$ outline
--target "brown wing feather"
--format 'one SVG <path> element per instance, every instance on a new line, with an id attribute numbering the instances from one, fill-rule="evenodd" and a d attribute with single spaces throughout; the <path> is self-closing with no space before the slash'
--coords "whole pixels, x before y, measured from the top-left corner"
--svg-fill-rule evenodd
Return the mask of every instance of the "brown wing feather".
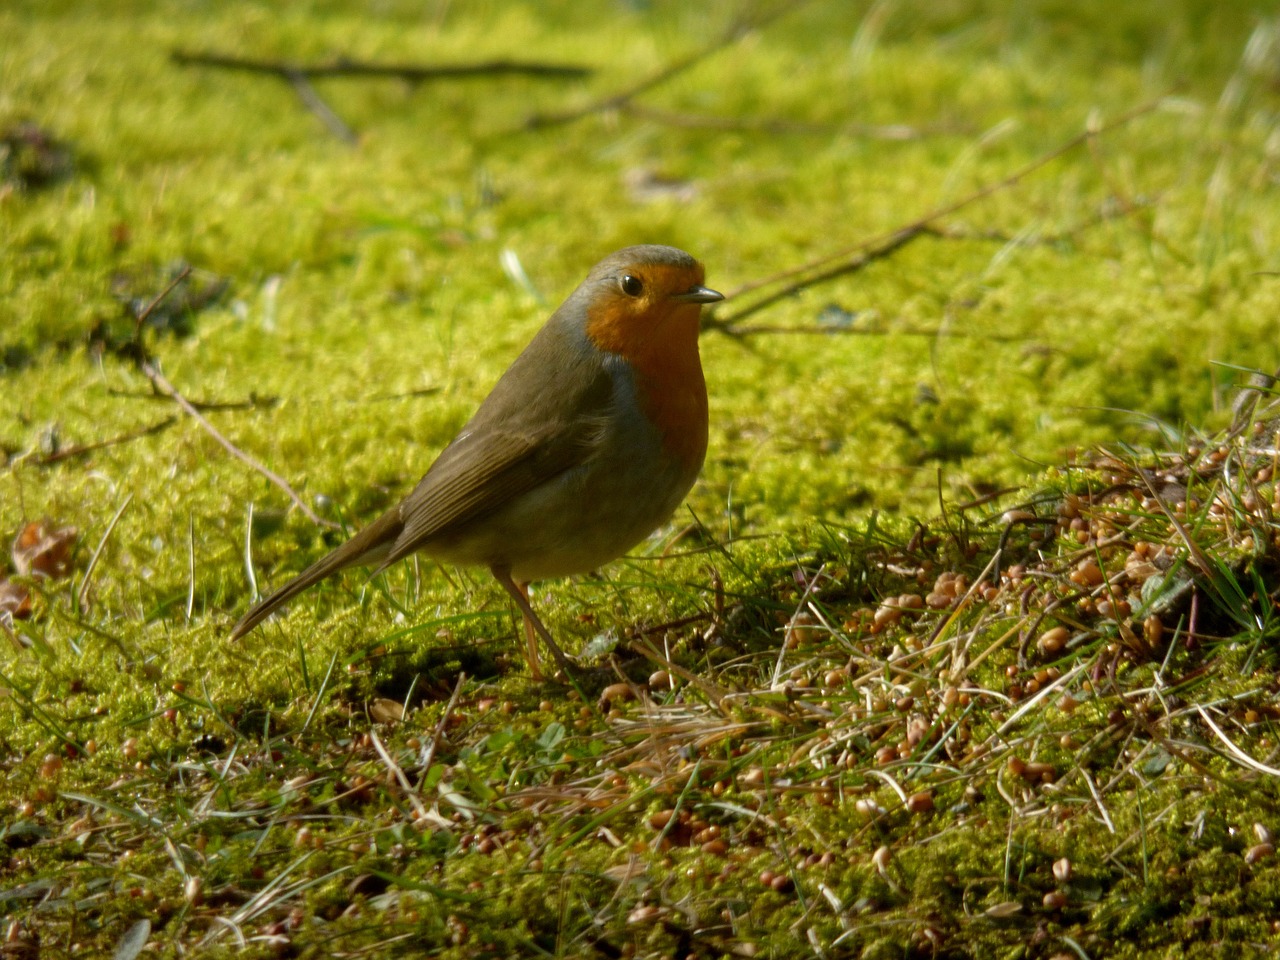
<path id="1" fill-rule="evenodd" d="M 323 579 L 351 565 L 375 565 L 378 571 L 423 547 L 433 537 L 479 519 L 513 499 L 586 460 L 608 413 L 613 395 L 612 377 L 594 351 L 581 349 L 581 325 L 574 318 L 581 310 L 572 298 L 555 313 L 506 372 L 455 441 L 444 450 L 407 498 L 247 612 L 232 631 L 232 639 L 244 635 L 282 604 Z M 548 383 L 545 390 L 530 391 L 529 383 Z M 558 373 L 548 382 L 548 370 Z"/>
<path id="2" fill-rule="evenodd" d="M 591 439 L 599 430 L 585 419 L 568 428 L 550 429 L 538 436 L 492 432 L 464 439 L 458 446 L 464 448 L 460 455 L 444 463 L 439 461 L 399 507 L 403 528 L 381 566 L 388 566 L 424 547 L 431 539 L 468 524 L 581 463 L 590 455 Z"/>
<path id="3" fill-rule="evenodd" d="M 609 413 L 613 395 L 613 379 L 594 352 L 581 350 L 571 340 L 580 335 L 558 310 L 515 361 L 453 443 L 443 451 L 412 493 L 398 507 L 404 527 L 381 566 L 386 566 L 422 548 L 433 537 L 468 524 L 587 459 Z M 547 382 L 546 389 L 531 393 L 529 383 Z M 546 371 L 555 369 L 559 375 L 548 382 Z"/>

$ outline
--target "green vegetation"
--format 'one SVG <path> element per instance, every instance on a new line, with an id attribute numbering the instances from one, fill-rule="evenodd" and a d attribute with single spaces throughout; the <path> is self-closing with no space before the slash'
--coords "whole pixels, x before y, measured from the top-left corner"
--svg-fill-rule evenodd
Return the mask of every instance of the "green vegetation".
<path id="1" fill-rule="evenodd" d="M 1278 678 L 1280 414 L 1268 387 L 1231 407 L 1250 371 L 1279 368 L 1280 12 L 1266 4 L 940 1 L 807 5 L 747 32 L 633 100 L 553 127 L 525 121 L 590 104 L 723 37 L 737 5 L 712 3 L 118 3 L 16 2 L 0 20 L 0 530 L 19 539 L 0 577 L 0 902 L 8 956 L 267 955 L 342 956 L 1179 957 L 1263 955 L 1280 934 Z M 309 520 L 247 457 L 274 470 L 326 521 L 357 527 L 407 491 L 559 299 L 609 250 L 635 242 L 675 243 L 705 260 L 710 285 L 726 292 L 903 228 L 1141 107 L 1149 106 L 846 275 L 786 297 L 729 331 L 713 326 L 751 298 L 730 298 L 703 338 L 713 431 L 704 477 L 668 530 L 600 577 L 539 585 L 535 600 L 553 630 L 591 665 L 585 700 L 527 678 L 511 607 L 488 576 L 421 563 L 327 583 L 233 647 L 225 636 L 255 589 L 277 586 L 342 536 Z M 432 81 L 316 76 L 311 88 L 359 138 L 339 139 L 281 77 L 174 63 L 173 50 L 295 61 L 439 64 L 518 59 L 594 67 L 587 79 L 507 76 Z M 236 457 L 152 383 L 171 383 L 238 452 Z M 144 316 L 186 264 L 192 271 Z"/>

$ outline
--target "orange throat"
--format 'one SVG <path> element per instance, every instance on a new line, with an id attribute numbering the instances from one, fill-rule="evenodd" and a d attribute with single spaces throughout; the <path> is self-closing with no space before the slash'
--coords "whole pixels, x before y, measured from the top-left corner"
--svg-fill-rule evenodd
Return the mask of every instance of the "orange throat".
<path id="1" fill-rule="evenodd" d="M 605 308 L 589 311 L 587 335 L 598 348 L 621 356 L 632 368 L 641 409 L 660 432 L 665 450 L 687 470 L 696 470 L 702 463 L 707 447 L 708 401 L 698 348 L 700 305 L 671 303 L 660 310 L 649 309 L 641 319 L 621 310 Z"/>

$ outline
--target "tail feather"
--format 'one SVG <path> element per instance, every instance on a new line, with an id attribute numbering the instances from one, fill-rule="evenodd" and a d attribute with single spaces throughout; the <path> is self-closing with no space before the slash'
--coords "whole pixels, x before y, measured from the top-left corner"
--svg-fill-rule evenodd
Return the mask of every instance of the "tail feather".
<path id="1" fill-rule="evenodd" d="M 375 565 L 381 562 L 404 527 L 398 510 L 393 509 L 359 532 L 348 541 L 321 558 L 275 592 L 252 607 L 233 628 L 229 639 L 235 641 L 246 634 L 280 607 L 310 587 L 347 567 L 358 565 Z"/>

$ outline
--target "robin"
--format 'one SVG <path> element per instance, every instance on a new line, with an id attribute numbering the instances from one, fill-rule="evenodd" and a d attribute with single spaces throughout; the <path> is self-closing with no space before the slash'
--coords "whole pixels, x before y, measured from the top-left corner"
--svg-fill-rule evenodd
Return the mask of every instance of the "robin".
<path id="1" fill-rule="evenodd" d="M 527 659 L 534 679 L 542 679 L 535 634 L 543 639 L 566 676 L 572 665 L 529 603 L 529 582 L 591 571 L 627 552 L 672 515 L 694 483 L 705 457 L 709 409 L 698 347 L 701 306 L 724 298 L 704 285 L 704 266 L 684 251 L 667 246 L 645 245 L 624 248 L 601 261 L 556 311 L 500 379 L 474 415 L 401 502 L 247 612 L 234 628 L 231 639 L 239 638 L 279 607 L 312 585 L 354 564 L 380 571 L 417 551 L 439 561 L 487 567 L 523 613 Z"/>

